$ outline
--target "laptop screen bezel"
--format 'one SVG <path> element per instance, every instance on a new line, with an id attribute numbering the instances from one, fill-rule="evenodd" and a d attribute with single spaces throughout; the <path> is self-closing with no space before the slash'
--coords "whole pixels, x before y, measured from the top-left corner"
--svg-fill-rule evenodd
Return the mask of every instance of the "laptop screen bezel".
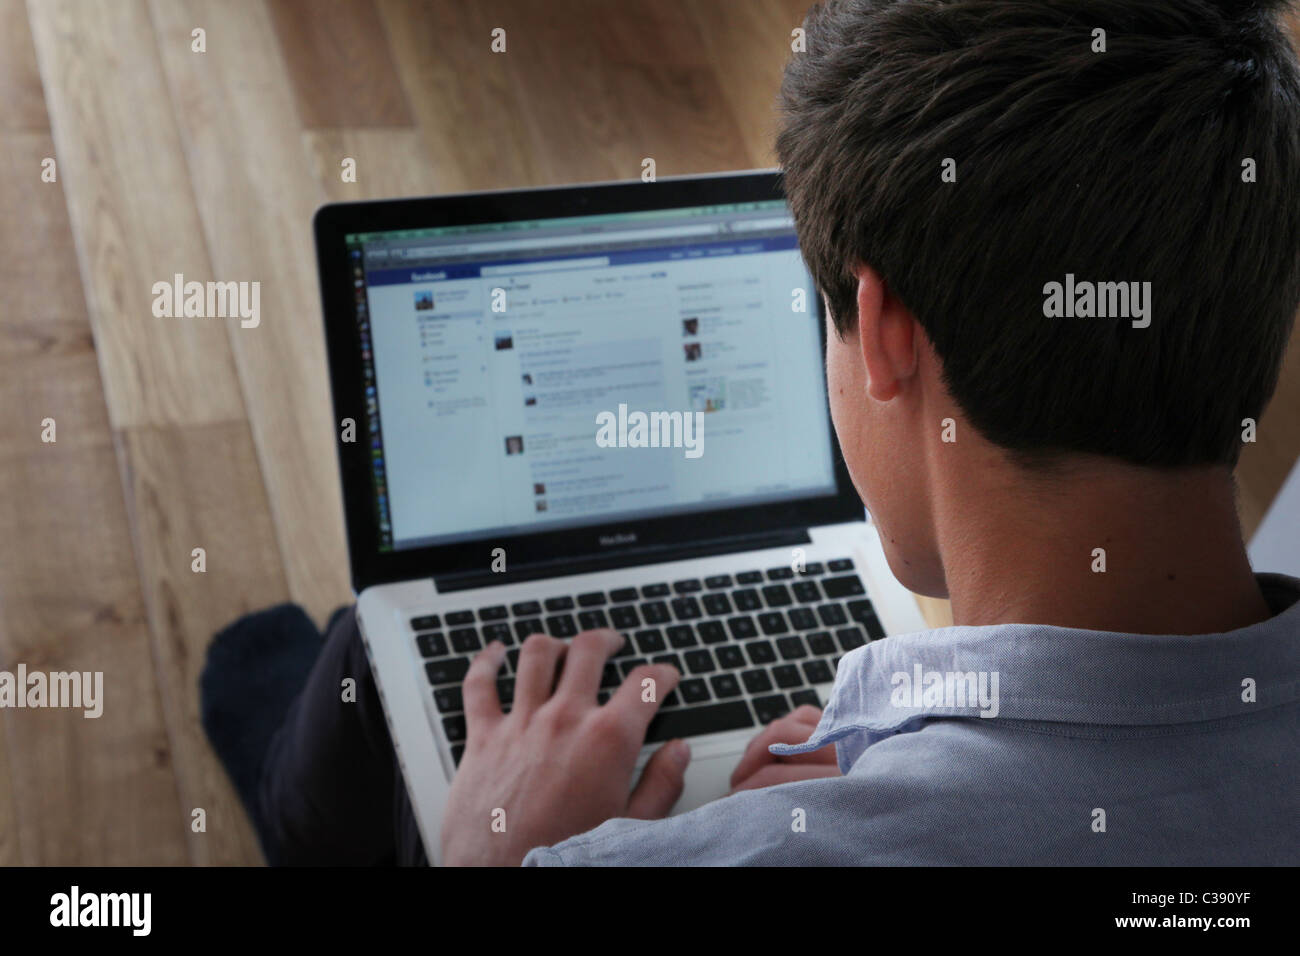
<path id="1" fill-rule="evenodd" d="M 717 175 L 664 178 L 650 184 L 637 181 L 459 194 L 423 198 L 333 203 L 318 208 L 313 220 L 333 406 L 352 580 L 357 593 L 374 584 L 491 569 L 496 548 L 504 549 L 509 571 L 559 560 L 589 559 L 767 532 L 793 530 L 863 519 L 864 513 L 845 466 L 826 408 L 836 492 L 754 505 L 630 520 L 613 519 L 590 525 L 462 541 L 401 550 L 381 551 L 371 464 L 361 350 L 356 325 L 353 286 L 345 236 L 355 234 L 752 202 L 783 198 L 778 171 L 764 170 Z M 814 296 L 823 353 L 826 335 L 820 296 Z M 343 442 L 343 420 L 356 422 L 356 441 Z"/>

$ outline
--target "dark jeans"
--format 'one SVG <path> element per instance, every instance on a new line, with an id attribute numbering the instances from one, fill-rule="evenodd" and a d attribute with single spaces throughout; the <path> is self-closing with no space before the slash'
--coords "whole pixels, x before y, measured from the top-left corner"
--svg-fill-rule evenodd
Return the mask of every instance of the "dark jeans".
<path id="1" fill-rule="evenodd" d="M 269 746 L 257 799 L 270 845 L 266 848 L 269 861 L 277 865 L 427 865 L 427 861 L 357 624 L 355 607 L 336 615 L 307 682 Z M 355 679 L 355 702 L 344 700 L 343 680 Z"/>

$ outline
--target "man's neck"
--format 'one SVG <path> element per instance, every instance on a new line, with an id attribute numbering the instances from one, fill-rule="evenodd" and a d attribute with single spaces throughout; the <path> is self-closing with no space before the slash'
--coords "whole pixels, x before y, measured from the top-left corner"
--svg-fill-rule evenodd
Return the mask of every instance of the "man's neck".
<path id="1" fill-rule="evenodd" d="M 1263 621 L 1271 614 L 1251 571 L 1241 538 L 1231 476 L 1225 468 L 1164 472 L 1105 463 L 1073 464 L 1059 475 L 1038 478 L 1000 469 L 971 484 L 969 472 L 936 501 L 936 526 L 955 624 L 970 625 L 1020 622 L 1129 633 L 1196 634 L 1224 632 Z"/>

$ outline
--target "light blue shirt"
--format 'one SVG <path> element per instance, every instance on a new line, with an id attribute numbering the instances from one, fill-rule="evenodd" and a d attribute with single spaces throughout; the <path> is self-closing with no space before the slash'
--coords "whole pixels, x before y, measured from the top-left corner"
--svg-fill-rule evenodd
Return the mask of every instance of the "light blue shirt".
<path id="1" fill-rule="evenodd" d="M 555 846 L 531 850 L 524 865 L 906 865 L 910 864 L 1247 865 L 1300 863 L 1300 824 L 1297 765 L 1300 748 L 1300 579 L 1260 574 L 1258 580 L 1276 616 L 1259 624 L 1223 634 L 1186 636 L 1123 634 L 1024 624 L 946 628 L 877 640 L 844 656 L 821 723 L 806 744 L 773 747 L 773 752 L 800 753 L 834 742 L 842 776 L 791 783 L 729 796 L 682 815 L 656 821 L 617 819 Z"/>

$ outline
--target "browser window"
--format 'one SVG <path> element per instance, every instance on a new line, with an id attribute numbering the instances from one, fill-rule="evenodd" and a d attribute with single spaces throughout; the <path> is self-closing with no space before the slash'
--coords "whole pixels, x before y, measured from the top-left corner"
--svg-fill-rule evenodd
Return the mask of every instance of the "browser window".
<path id="1" fill-rule="evenodd" d="M 390 550 L 835 493 L 814 285 L 800 258 L 788 210 L 778 201 L 348 236 L 356 283 L 381 547 Z"/>

